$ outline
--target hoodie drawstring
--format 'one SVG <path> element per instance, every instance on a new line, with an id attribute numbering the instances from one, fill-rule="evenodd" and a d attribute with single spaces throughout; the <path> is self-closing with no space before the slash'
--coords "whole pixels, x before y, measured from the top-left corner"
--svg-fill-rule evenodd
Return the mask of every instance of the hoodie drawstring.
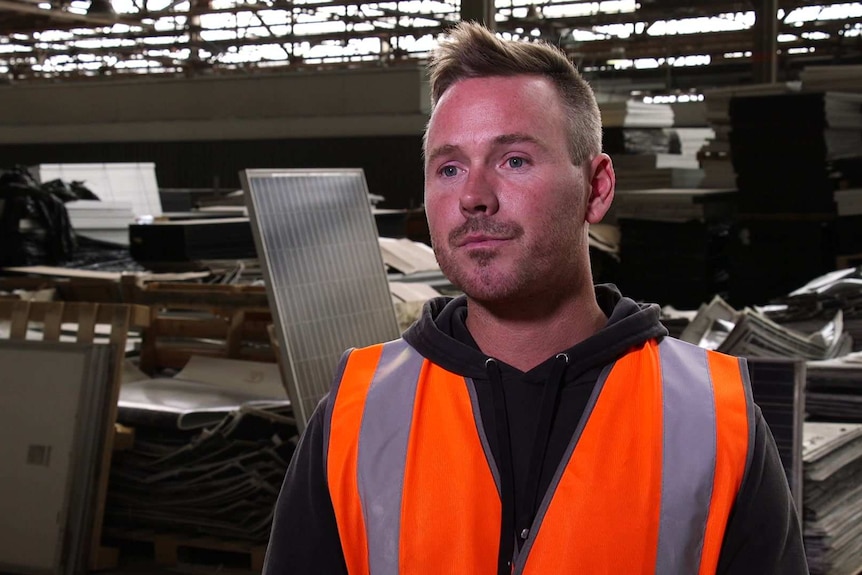
<path id="1" fill-rule="evenodd" d="M 511 575 L 515 546 L 519 547 L 528 538 L 533 521 L 542 499 L 539 489 L 539 484 L 560 391 L 569 359 L 568 355 L 561 353 L 556 356 L 553 368 L 544 388 L 535 431 L 524 495 L 516 509 L 513 462 L 510 431 L 500 368 L 493 358 L 487 359 L 485 365 L 493 393 L 495 427 L 497 431 L 499 450 L 498 461 L 502 506 L 502 513 L 498 562 L 498 575 Z"/>

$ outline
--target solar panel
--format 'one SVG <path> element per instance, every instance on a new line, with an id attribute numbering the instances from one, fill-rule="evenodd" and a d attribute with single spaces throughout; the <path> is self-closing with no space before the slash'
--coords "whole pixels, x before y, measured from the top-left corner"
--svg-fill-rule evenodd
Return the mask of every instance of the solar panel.
<path id="1" fill-rule="evenodd" d="M 108 423 L 105 410 L 109 398 L 111 348 L 107 345 L 0 340 L 0 363 L 3 367 L 3 394 L 0 403 L 0 456 L 4 465 L 0 480 L 0 517 L 27 517 L 26 521 L 4 521 L 0 526 L 0 571 L 7 573 L 71 574 L 80 572 L 94 513 L 98 463 L 102 456 L 99 446 Z"/>
<path id="2" fill-rule="evenodd" d="M 328 391 L 339 359 L 346 348 L 365 346 L 398 338 L 399 333 L 368 195 L 364 172 L 360 169 L 286 169 L 282 170 L 245 170 L 241 175 L 258 254 L 264 274 L 281 350 L 281 369 L 300 429 L 304 428 L 317 403 Z"/>

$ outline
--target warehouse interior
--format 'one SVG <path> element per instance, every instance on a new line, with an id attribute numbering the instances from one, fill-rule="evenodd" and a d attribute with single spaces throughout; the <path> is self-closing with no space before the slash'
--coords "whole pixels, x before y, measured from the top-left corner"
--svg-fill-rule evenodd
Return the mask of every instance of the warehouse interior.
<path id="1" fill-rule="evenodd" d="M 0 433 L 5 472 L 0 475 L 0 573 L 248 573 L 262 570 L 276 497 L 297 442 L 316 405 L 327 392 L 343 350 L 398 338 L 430 298 L 460 294 L 435 261 L 424 208 L 423 135 L 432 107 L 425 64 L 441 37 L 460 21 L 480 21 L 504 38 L 548 42 L 562 49 L 592 86 L 601 110 L 604 146 L 616 170 L 616 195 L 610 212 L 588 232 L 594 282 L 615 284 L 629 298 L 661 305 L 661 321 L 674 338 L 747 359 L 753 393 L 774 435 L 800 519 L 811 574 L 862 575 L 862 159 L 862 2 L 618 0 L 0 0 Z"/>

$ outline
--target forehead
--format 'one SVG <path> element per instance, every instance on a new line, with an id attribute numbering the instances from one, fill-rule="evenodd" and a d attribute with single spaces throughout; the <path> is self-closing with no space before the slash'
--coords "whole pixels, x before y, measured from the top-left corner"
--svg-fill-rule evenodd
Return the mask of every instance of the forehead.
<path id="1" fill-rule="evenodd" d="M 548 79 L 542 76 L 520 75 L 521 76 L 473 78 L 458 81 L 443 93 L 433 111 L 428 125 L 427 138 L 429 144 L 444 144 L 439 139 L 447 140 L 458 137 L 483 137 L 495 133 L 509 133 L 516 132 L 543 135 L 544 139 L 559 136 L 565 138 L 567 122 L 564 103 L 555 85 Z"/>

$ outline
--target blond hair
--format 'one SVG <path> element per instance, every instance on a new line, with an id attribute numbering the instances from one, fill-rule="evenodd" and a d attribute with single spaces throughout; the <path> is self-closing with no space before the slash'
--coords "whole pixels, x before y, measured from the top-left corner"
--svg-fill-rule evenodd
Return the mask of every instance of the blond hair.
<path id="1" fill-rule="evenodd" d="M 451 30 L 432 55 L 428 65 L 431 89 L 432 110 L 447 89 L 463 79 L 499 76 L 534 75 L 546 77 L 555 85 L 565 105 L 569 122 L 569 145 L 573 163 L 579 166 L 601 152 L 602 138 L 600 113 L 592 89 L 561 50 L 545 42 L 510 41 L 500 39 L 483 26 L 470 22 L 462 22 Z"/>

